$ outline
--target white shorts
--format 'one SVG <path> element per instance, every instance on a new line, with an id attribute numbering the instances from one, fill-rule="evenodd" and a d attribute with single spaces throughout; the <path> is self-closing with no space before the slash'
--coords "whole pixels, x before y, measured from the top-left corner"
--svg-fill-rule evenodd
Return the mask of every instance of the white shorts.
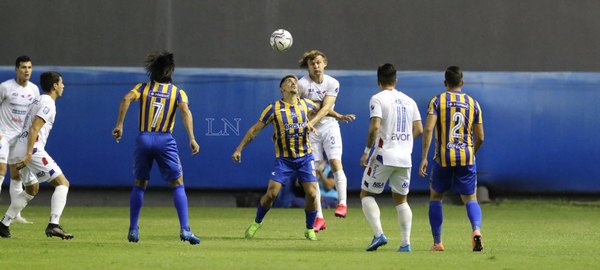
<path id="1" fill-rule="evenodd" d="M 18 162 L 22 156 L 18 156 L 15 152 L 15 148 L 16 142 L 14 143 L 10 143 L 4 136 L 0 141 L 0 163 L 7 164 L 14 164 Z M 12 140 L 15 141 L 17 140 Z"/>
<path id="2" fill-rule="evenodd" d="M 324 153 L 329 160 L 335 159 L 336 160 L 341 160 L 343 149 L 341 135 L 339 125 L 336 124 L 322 130 L 317 131 L 318 135 L 311 133 L 309 134 L 309 138 L 311 142 L 311 146 L 313 150 L 313 155 L 316 162 L 324 160 Z"/>
<path id="3" fill-rule="evenodd" d="M 389 184 L 392 190 L 392 192 L 403 195 L 407 195 L 409 191 L 411 168 L 405 168 L 383 165 L 379 159 L 371 159 L 363 174 L 361 189 L 371 193 L 378 194 L 382 193 L 389 178 Z"/>
<path id="4" fill-rule="evenodd" d="M 54 161 L 46 151 L 42 150 L 38 151 L 34 147 L 34 152 L 31 161 L 24 168 L 20 170 L 21 178 L 25 186 L 27 186 L 35 183 L 35 181 L 42 182 L 48 182 L 53 180 L 59 176 L 63 174 L 62 171 L 55 161 Z"/>

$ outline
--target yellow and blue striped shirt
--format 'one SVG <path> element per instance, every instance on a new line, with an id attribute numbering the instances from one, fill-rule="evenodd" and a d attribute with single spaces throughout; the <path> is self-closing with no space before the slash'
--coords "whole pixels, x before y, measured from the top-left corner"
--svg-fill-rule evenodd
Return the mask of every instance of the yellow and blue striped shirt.
<path id="1" fill-rule="evenodd" d="M 268 105 L 263 111 L 259 119 L 262 122 L 266 124 L 273 122 L 275 134 L 275 152 L 276 158 L 284 157 L 299 158 L 311 153 L 312 151 L 306 127 L 308 120 L 308 112 L 311 110 L 316 110 L 316 105 L 309 99 L 299 98 L 297 104 L 291 104 L 287 103 L 282 100 L 278 100 Z"/>
<path id="2" fill-rule="evenodd" d="M 135 95 L 135 100 L 141 99 L 139 118 L 139 124 L 140 132 L 153 132 L 172 133 L 175 121 L 176 110 L 179 103 L 188 103 L 188 98 L 186 94 L 183 90 L 172 84 L 166 84 L 154 82 L 139 83 L 131 90 Z"/>
<path id="3" fill-rule="evenodd" d="M 436 125 L 436 145 L 434 158 L 442 167 L 474 165 L 473 124 L 483 124 L 481 108 L 476 100 L 464 93 L 447 91 L 432 98 L 429 104 L 428 114 L 435 115 L 438 117 Z"/>

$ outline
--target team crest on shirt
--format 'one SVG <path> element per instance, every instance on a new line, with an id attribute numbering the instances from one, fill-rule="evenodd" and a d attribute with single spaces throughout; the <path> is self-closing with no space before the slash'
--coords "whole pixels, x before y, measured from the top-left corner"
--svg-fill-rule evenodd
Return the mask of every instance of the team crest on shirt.
<path id="1" fill-rule="evenodd" d="M 43 112 L 44 114 L 48 114 L 50 110 L 50 108 L 46 106 L 46 107 L 43 108 Z"/>

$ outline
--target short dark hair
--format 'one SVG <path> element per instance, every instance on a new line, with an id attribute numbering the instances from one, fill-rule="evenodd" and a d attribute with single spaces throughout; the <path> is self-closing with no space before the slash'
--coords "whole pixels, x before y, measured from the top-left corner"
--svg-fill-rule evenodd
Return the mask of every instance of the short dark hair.
<path id="1" fill-rule="evenodd" d="M 15 68 L 18 68 L 20 65 L 20 63 L 25 62 L 31 62 L 31 58 L 30 57 L 25 55 L 20 55 L 22 56 L 17 57 L 15 63 Z"/>
<path id="2" fill-rule="evenodd" d="M 285 80 L 289 78 L 295 78 L 297 80 L 298 80 L 297 78 L 298 77 L 292 74 L 290 74 L 285 76 L 281 79 L 279 86 L 280 87 L 281 87 Z"/>
<path id="3" fill-rule="evenodd" d="M 40 76 L 40 84 L 42 88 L 43 91 L 47 93 L 52 91 L 53 87 L 54 84 L 59 82 L 62 75 L 57 72 L 49 71 L 47 72 L 43 72 Z"/>
<path id="4" fill-rule="evenodd" d="M 378 82 L 382 85 L 392 85 L 395 83 L 396 79 L 396 75 L 397 71 L 393 64 L 389 63 L 386 63 L 378 67 L 377 72 L 377 76 Z"/>
<path id="5" fill-rule="evenodd" d="M 154 52 L 147 56 L 145 63 L 145 68 L 148 74 L 152 80 L 161 83 L 172 83 L 172 77 L 175 68 L 174 57 L 173 53 L 171 53 L 165 50 Z"/>
<path id="6" fill-rule="evenodd" d="M 455 87 L 460 86 L 461 83 L 463 79 L 463 73 L 461 69 L 457 66 L 451 66 L 446 69 L 445 74 L 445 81 L 448 85 L 450 87 Z"/>
<path id="7" fill-rule="evenodd" d="M 317 57 L 320 56 L 324 59 L 325 63 L 329 62 L 325 54 L 322 52 L 318 50 L 312 50 L 304 53 L 302 58 L 299 61 L 299 66 L 302 68 L 307 68 L 308 66 L 308 61 L 313 60 Z"/>

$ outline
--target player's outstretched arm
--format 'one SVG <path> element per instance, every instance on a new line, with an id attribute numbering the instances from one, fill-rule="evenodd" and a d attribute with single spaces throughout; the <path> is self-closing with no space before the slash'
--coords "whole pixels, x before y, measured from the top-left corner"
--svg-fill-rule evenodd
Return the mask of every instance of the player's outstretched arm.
<path id="1" fill-rule="evenodd" d="M 317 113 L 314 116 L 309 122 L 313 126 L 321 120 L 324 116 L 328 115 L 330 111 L 335 103 L 336 97 L 334 96 L 325 96 L 321 104 L 321 106 Z"/>
<path id="2" fill-rule="evenodd" d="M 194 131 L 193 126 L 193 117 L 191 112 L 187 103 L 178 103 L 178 107 L 181 112 L 182 121 L 187 133 L 189 139 L 189 143 L 192 155 L 194 155 L 198 153 L 200 149 L 199 145 L 198 144 L 195 139 Z"/>
<path id="3" fill-rule="evenodd" d="M 241 153 L 247 144 L 249 144 L 262 130 L 267 125 L 261 121 L 257 121 L 245 134 L 242 140 L 232 155 L 232 160 L 235 162 L 241 162 Z"/>
<path id="4" fill-rule="evenodd" d="M 354 121 L 356 118 L 355 114 L 341 114 L 337 112 L 333 109 L 331 109 L 328 115 L 329 116 L 333 117 L 339 121 L 343 122 L 344 123 L 348 123 Z"/>
<path id="5" fill-rule="evenodd" d="M 132 102 L 136 99 L 136 95 L 133 91 L 129 91 L 123 98 L 120 104 L 119 108 L 117 121 L 115 127 L 112 132 L 112 134 L 118 144 L 122 137 L 123 131 L 123 124 L 126 114 L 131 103 Z"/>

